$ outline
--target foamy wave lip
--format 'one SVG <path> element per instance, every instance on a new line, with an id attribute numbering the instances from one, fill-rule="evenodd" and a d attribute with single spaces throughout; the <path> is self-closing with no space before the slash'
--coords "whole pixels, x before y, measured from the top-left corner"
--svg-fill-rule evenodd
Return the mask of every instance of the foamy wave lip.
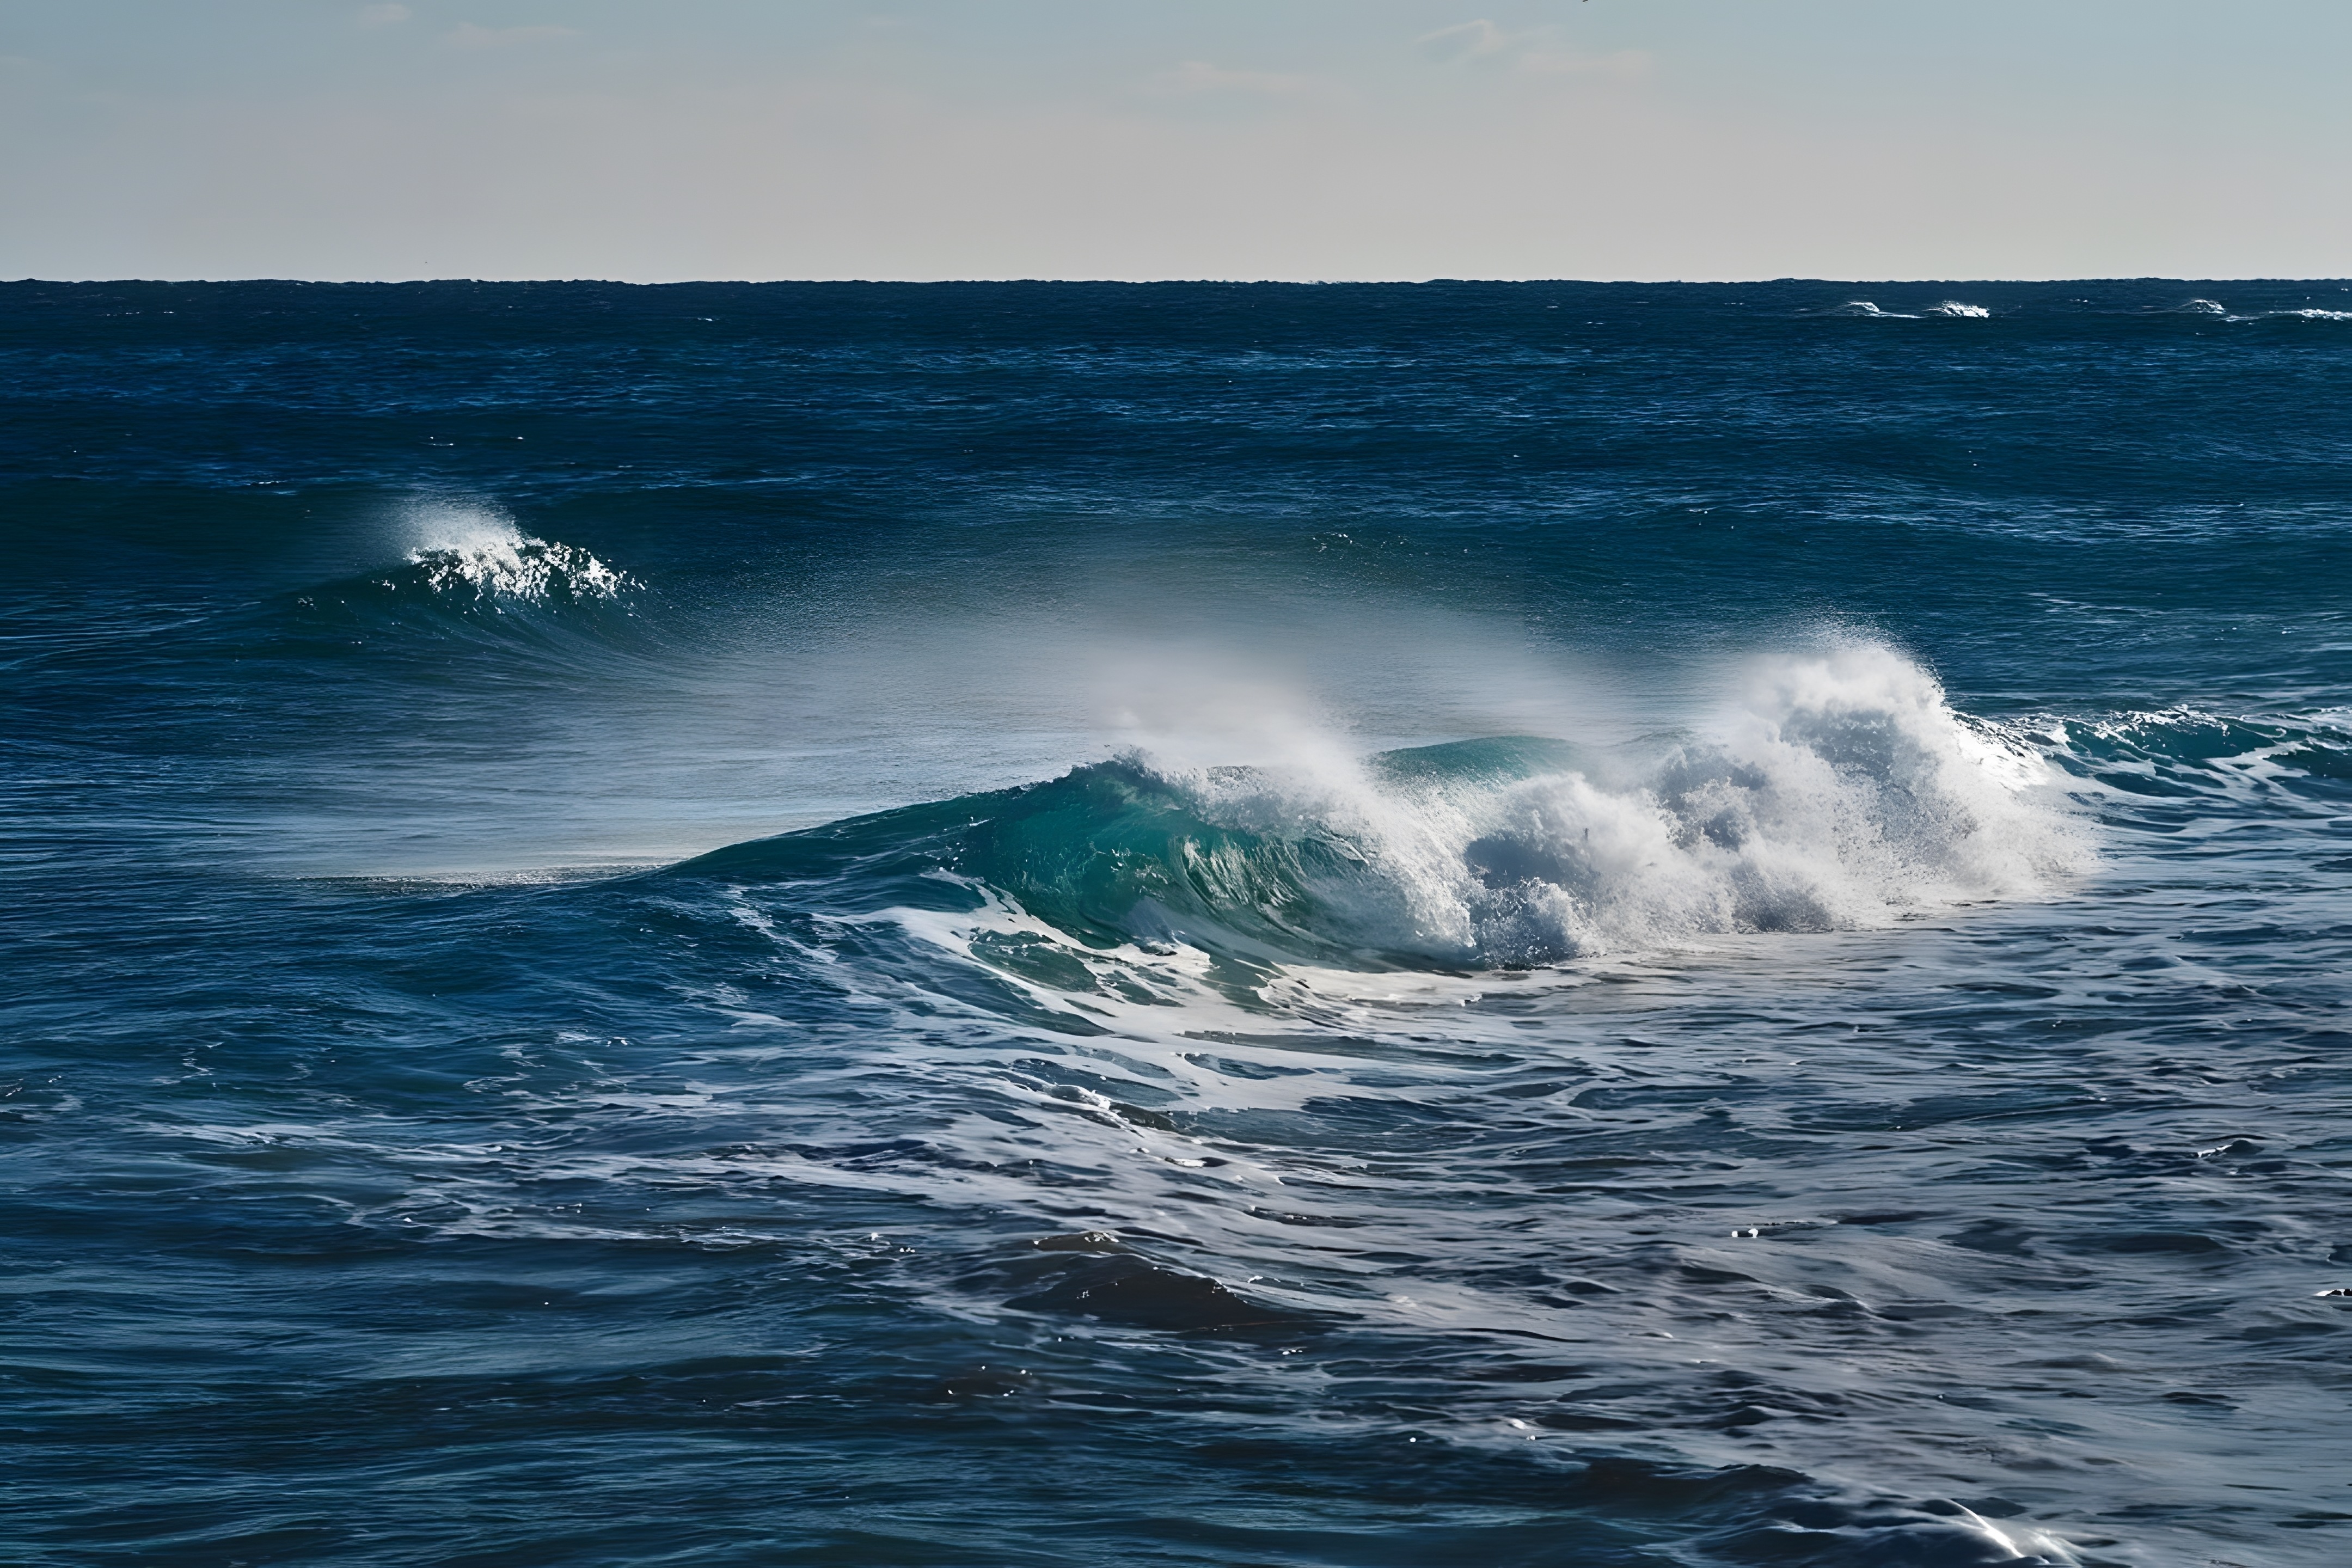
<path id="1" fill-rule="evenodd" d="M 2276 318 L 2288 318 L 2315 321 L 2352 321 L 2352 310 L 2334 310 L 2318 308 L 2297 309 L 2259 312 L 2248 315 L 2234 315 L 2228 318 L 2231 321 L 2257 321 Z"/>
<path id="2" fill-rule="evenodd" d="M 1854 299 L 1825 313 L 1832 315 L 1867 319 L 1912 320 L 1920 319 L 1915 314 L 1884 310 L 1873 301 Z"/>
<path id="3" fill-rule="evenodd" d="M 1213 822 L 1294 844 L 1311 837 L 1332 850 L 1297 888 L 1333 937 L 1362 948 L 1475 965 L 1538 965 L 1606 953 L 1671 948 L 1716 934 L 1867 930 L 1939 908 L 2040 895 L 2087 865 L 2086 847 L 2047 789 L 2055 775 L 2023 736 L 1953 711 L 1935 678 L 1891 647 L 1865 643 L 1757 665 L 1749 691 L 1706 729 L 1651 763 L 1547 772 L 1507 784 L 1466 773 L 1414 783 L 1364 771 L 1318 777 L 1160 773 Z M 1266 865 L 1229 868 L 1233 888 L 1256 887 Z"/>
<path id="4" fill-rule="evenodd" d="M 1991 313 L 1988 308 L 1953 300 L 1945 300 L 1927 307 L 1924 314 L 1931 316 L 1962 319 L 1989 319 Z"/>
<path id="5" fill-rule="evenodd" d="M 436 507 L 419 510 L 411 519 L 417 539 L 407 558 L 421 570 L 426 584 L 436 592 L 464 591 L 476 595 L 544 603 L 552 599 L 610 600 L 635 585 L 631 578 L 578 547 L 530 536 L 497 514 L 472 509 Z"/>
<path id="6" fill-rule="evenodd" d="M 2317 321 L 2352 321 L 2352 310 L 2335 310 L 2315 307 L 2282 310 L 2233 312 L 2219 302 L 2209 299 L 2196 298 L 2171 308 L 2162 313 L 2184 314 L 2217 318 L 2231 323 L 2244 323 L 2281 318 Z"/>
<path id="7" fill-rule="evenodd" d="M 2036 787 L 2050 781 L 2046 764 L 2012 737 L 1954 712 L 1933 677 L 1891 648 L 1863 643 L 1817 657 L 1771 660 L 1757 668 L 1747 700 L 1630 790 L 1572 773 L 1520 786 L 1500 826 L 1466 849 L 1485 885 L 1470 902 L 1479 948 L 1492 960 L 1664 946 L 1706 932 L 1865 930 L 1923 910 L 2040 894 L 2084 864 L 2083 847 Z"/>

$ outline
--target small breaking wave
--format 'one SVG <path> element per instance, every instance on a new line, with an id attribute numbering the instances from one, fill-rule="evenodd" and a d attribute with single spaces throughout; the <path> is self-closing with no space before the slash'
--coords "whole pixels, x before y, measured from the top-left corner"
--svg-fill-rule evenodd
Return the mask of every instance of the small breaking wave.
<path id="1" fill-rule="evenodd" d="M 1952 300 L 1941 300 L 1913 312 L 1887 310 L 1869 300 L 1854 300 L 1822 313 L 1832 316 L 1875 320 L 1968 319 L 1989 319 L 1992 313 L 1989 308 Z"/>
<path id="2" fill-rule="evenodd" d="M 2336 310 L 2315 307 L 2235 311 L 2212 300 L 2199 298 L 2182 303 L 2165 313 L 2192 315 L 2215 318 L 2230 323 L 2247 323 L 2284 319 L 2332 321 L 2352 321 L 2352 310 Z"/>
<path id="3" fill-rule="evenodd" d="M 499 515 L 471 509 L 422 509 L 413 516 L 411 539 L 401 563 L 319 586 L 290 597 L 294 626 L 305 635 L 364 638 L 397 626 L 436 636 L 457 635 L 512 644 L 517 637 L 540 642 L 641 630 L 630 597 L 643 584 L 581 547 L 532 536 Z"/>
<path id="4" fill-rule="evenodd" d="M 2283 319 L 2336 321 L 2352 321 L 2352 310 L 2338 310 L 2317 308 L 2303 308 L 2231 315 L 2226 318 L 2230 321 L 2240 322 Z"/>
<path id="5" fill-rule="evenodd" d="M 539 604 L 610 601 L 635 585 L 629 577 L 579 547 L 531 537 L 501 518 L 473 511 L 424 513 L 425 536 L 407 554 L 413 578 L 433 592 L 461 596 L 509 599 Z"/>

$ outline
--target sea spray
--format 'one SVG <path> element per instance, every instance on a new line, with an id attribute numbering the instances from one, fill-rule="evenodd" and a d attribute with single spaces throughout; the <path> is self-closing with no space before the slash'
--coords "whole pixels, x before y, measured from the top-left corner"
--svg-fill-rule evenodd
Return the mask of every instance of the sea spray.
<path id="1" fill-rule="evenodd" d="M 1054 782 L 875 818 L 860 842 L 974 879 L 1024 910 L 1080 936 L 1192 943 L 1263 960 L 1516 967 L 1674 944 L 1714 933 L 1861 930 L 1929 909 L 2041 895 L 2087 864 L 2088 839 L 2051 784 L 2057 776 L 2030 752 L 1954 712 L 1933 677 L 1885 645 L 1853 643 L 1818 653 L 1759 659 L 1747 673 L 1745 694 L 1698 733 L 1594 752 L 1536 737 L 1473 742 L 1349 760 L 1325 746 L 1319 765 L 1169 769 L 1140 754 L 1080 768 Z M 798 865 L 795 840 L 738 847 L 696 864 L 732 876 L 762 864 Z"/>
<path id="2" fill-rule="evenodd" d="M 407 508 L 406 520 L 415 538 L 406 556 L 417 578 L 433 591 L 488 600 L 508 599 L 537 604 L 611 600 L 632 585 L 629 578 L 579 547 L 532 537 L 494 509 L 432 501 Z"/>

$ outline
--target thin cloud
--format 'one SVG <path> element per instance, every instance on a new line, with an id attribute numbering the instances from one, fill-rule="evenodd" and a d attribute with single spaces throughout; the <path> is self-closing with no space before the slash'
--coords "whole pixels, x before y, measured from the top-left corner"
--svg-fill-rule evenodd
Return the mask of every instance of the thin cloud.
<path id="1" fill-rule="evenodd" d="M 354 24 L 360 27 L 373 29 L 397 25 L 411 19 L 413 13 L 407 5 L 401 4 L 373 4 L 362 6 L 354 19 Z"/>
<path id="2" fill-rule="evenodd" d="M 1601 55 L 1583 54 L 1566 46 L 1556 27 L 1541 26 L 1514 33 L 1483 18 L 1433 31 L 1413 40 L 1415 50 L 1441 64 L 1457 67 L 1483 64 L 1536 76 L 1636 76 L 1648 71 L 1651 57 L 1639 50 L 1622 50 Z"/>
<path id="3" fill-rule="evenodd" d="M 523 26 L 501 28 L 487 28 L 467 22 L 445 36 L 445 42 L 457 48 L 480 50 L 551 42 L 577 36 L 577 29 L 554 25 Z"/>
<path id="4" fill-rule="evenodd" d="M 1506 52 L 1514 37 L 1490 20 L 1479 19 L 1433 31 L 1414 40 L 1415 48 L 1429 58 L 1446 63 L 1461 63 Z"/>

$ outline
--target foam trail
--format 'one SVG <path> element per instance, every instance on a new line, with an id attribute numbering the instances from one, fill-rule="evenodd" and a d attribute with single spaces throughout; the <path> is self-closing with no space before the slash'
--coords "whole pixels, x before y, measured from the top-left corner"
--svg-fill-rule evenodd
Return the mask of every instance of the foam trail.
<path id="1" fill-rule="evenodd" d="M 2339 321 L 2352 320 L 2352 311 L 2334 310 L 2317 308 L 2303 308 L 2230 315 L 2225 319 L 2232 323 L 2280 319 Z"/>

